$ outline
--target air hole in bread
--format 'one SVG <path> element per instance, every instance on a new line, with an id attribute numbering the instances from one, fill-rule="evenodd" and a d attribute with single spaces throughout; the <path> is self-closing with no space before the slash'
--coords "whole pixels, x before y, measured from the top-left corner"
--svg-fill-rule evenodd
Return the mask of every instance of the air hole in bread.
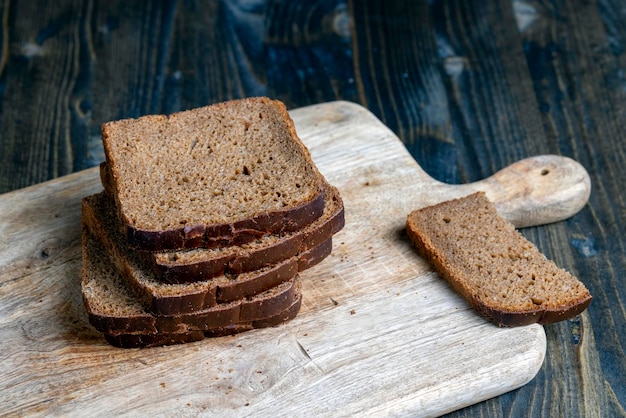
<path id="1" fill-rule="evenodd" d="M 179 255 L 176 253 L 167 253 L 167 256 L 166 256 L 168 260 L 174 262 L 178 260 L 179 259 Z"/>

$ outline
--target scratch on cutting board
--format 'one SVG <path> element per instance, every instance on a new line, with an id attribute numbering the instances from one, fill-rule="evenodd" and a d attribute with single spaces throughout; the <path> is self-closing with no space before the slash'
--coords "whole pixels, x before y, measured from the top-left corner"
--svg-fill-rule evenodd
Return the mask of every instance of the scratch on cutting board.
<path id="1" fill-rule="evenodd" d="M 324 370 L 314 361 L 300 342 L 296 339 L 296 343 L 298 346 L 303 355 L 319 370 L 324 373 Z"/>

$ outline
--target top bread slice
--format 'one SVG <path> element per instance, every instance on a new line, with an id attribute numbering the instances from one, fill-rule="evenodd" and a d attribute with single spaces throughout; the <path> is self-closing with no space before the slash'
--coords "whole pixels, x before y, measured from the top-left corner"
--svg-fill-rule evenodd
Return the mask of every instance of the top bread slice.
<path id="1" fill-rule="evenodd" d="M 414 211 L 407 216 L 407 233 L 421 255 L 429 261 L 440 276 L 447 280 L 453 289 L 466 299 L 479 314 L 500 326 L 516 326 L 534 323 L 547 324 L 570 318 L 582 312 L 591 302 L 592 297 L 583 283 L 548 259 L 511 224 L 499 216 L 493 203 L 488 200 L 483 192 L 479 192 L 463 198 L 449 201 Z"/>
<path id="2" fill-rule="evenodd" d="M 264 98 L 249 98 L 226 102 L 168 115 L 151 115 L 105 123 L 102 128 L 102 138 L 116 204 L 130 245 L 134 248 L 151 251 L 203 247 L 208 248 L 247 242 L 267 234 L 298 230 L 321 216 L 324 208 L 324 179 L 317 169 L 307 149 L 297 136 L 294 125 L 285 107 L 281 102 Z"/>

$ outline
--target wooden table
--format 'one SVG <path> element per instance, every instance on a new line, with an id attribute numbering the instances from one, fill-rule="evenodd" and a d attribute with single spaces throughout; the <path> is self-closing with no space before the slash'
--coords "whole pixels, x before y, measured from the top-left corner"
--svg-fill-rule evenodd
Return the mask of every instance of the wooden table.
<path id="1" fill-rule="evenodd" d="M 626 174 L 626 41 L 626 7 L 619 1 L 424 1 L 171 1 L 149 2 L 60 0 L 55 2 L 0 0 L 0 194 L 97 165 L 103 158 L 99 128 L 103 121 L 152 113 L 167 113 L 233 98 L 260 95 L 281 99 L 291 108 L 341 99 L 355 102 L 369 109 L 400 137 L 420 165 L 434 178 L 453 184 L 479 180 L 522 158 L 547 153 L 567 156 L 580 162 L 590 174 L 592 185 L 590 201 L 577 215 L 563 222 L 521 230 L 547 255 L 582 279 L 595 297 L 588 310 L 576 319 L 545 327 L 548 347 L 544 364 L 535 378 L 522 388 L 450 414 L 454 416 L 626 416 L 626 336 L 625 250 L 626 198 L 622 185 Z"/>

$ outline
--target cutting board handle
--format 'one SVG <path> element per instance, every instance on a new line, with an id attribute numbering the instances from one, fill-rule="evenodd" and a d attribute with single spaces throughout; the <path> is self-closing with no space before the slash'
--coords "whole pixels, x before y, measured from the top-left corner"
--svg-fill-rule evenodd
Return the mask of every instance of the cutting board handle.
<path id="1" fill-rule="evenodd" d="M 583 208 L 588 201 L 591 189 L 590 177 L 583 166 L 570 158 L 554 155 L 542 155 L 524 159 L 504 168 L 486 179 L 457 187 L 466 187 L 471 191 L 484 191 L 491 200 L 495 202 L 500 214 L 519 228 L 556 222 L 571 217 Z"/>

